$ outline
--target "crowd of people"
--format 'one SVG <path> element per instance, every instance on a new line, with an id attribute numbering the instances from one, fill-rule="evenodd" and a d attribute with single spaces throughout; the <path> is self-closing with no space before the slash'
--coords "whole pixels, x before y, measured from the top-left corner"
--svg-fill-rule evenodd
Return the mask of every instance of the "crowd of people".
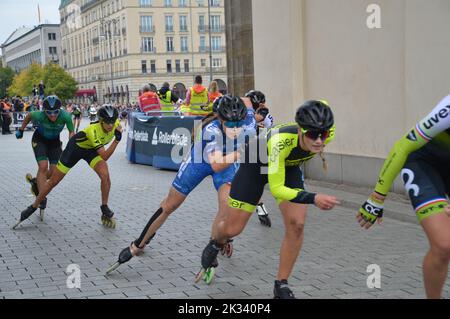
<path id="1" fill-rule="evenodd" d="M 302 103 L 293 115 L 292 122 L 274 126 L 264 92 L 251 90 L 243 97 L 219 93 L 213 82 L 208 90 L 203 86 L 201 76 L 196 76 L 194 85 L 188 91 L 184 101 L 172 93 L 167 82 L 157 91 L 145 84 L 139 97 L 139 111 L 149 114 L 178 113 L 202 117 L 201 135 L 193 140 L 191 151 L 182 164 L 165 197 L 150 217 L 138 238 L 120 252 L 117 262 L 107 270 L 107 275 L 121 265 L 140 255 L 166 221 L 182 204 L 189 195 L 207 176 L 211 176 L 217 194 L 218 212 L 212 220 L 211 232 L 205 235 L 209 240 L 201 255 L 201 269 L 196 278 L 210 284 L 218 266 L 218 254 L 232 257 L 234 240 L 242 233 L 252 213 L 257 212 L 261 224 L 270 227 L 272 223 L 261 199 L 267 183 L 278 205 L 284 223 L 285 233 L 280 246 L 280 259 L 273 292 L 275 298 L 292 300 L 295 296 L 288 282 L 302 247 L 308 206 L 313 205 L 323 211 L 331 211 L 340 201 L 333 196 L 306 191 L 301 165 L 319 155 L 325 163 L 323 152 L 334 139 L 336 129 L 333 108 L 326 100 L 312 100 Z M 382 220 L 385 199 L 397 175 L 402 174 L 414 209 L 430 243 L 430 249 L 425 258 L 423 267 L 426 295 L 430 298 L 440 298 L 447 275 L 450 258 L 450 206 L 447 198 L 450 193 L 450 96 L 447 96 L 423 119 L 396 143 L 380 172 L 379 179 L 374 191 L 358 211 L 356 218 L 361 227 L 368 229 Z M 27 176 L 36 197 L 34 203 L 21 212 L 20 218 L 14 229 L 37 210 L 46 208 L 47 197 L 71 169 L 83 158 L 97 174 L 101 185 L 101 222 L 107 227 L 115 228 L 114 212 L 108 206 L 111 183 L 107 162 L 121 141 L 123 129 L 119 119 L 134 107 L 106 104 L 101 106 L 69 104 L 64 111 L 59 97 L 49 96 L 44 99 L 41 111 L 30 112 L 16 132 L 16 138 L 21 139 L 28 123 L 34 120 L 36 127 L 32 143 L 38 170 L 37 177 Z M 97 119 L 79 132 L 77 118 L 91 108 L 95 109 Z M 66 126 L 69 132 L 69 141 L 63 151 L 59 135 Z M 256 161 L 250 161 L 250 152 L 263 148 L 264 152 L 258 152 Z"/>

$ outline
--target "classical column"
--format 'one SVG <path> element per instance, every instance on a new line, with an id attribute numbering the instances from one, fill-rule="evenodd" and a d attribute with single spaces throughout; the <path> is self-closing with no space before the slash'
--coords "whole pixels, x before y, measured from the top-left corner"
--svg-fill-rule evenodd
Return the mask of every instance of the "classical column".
<path id="1" fill-rule="evenodd" d="M 225 0 L 226 37 L 228 77 L 228 83 L 229 91 L 233 94 L 242 96 L 249 90 L 254 88 L 254 72 L 253 49 L 252 5 L 252 0 Z"/>

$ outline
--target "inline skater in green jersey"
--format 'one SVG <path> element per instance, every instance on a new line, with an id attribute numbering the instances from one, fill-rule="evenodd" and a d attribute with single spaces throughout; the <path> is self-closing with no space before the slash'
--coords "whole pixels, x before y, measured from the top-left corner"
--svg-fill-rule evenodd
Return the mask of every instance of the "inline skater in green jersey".
<path id="1" fill-rule="evenodd" d="M 450 208 L 448 198 L 450 194 L 450 95 L 442 100 L 427 116 L 420 121 L 404 136 L 396 142 L 382 168 L 374 191 L 369 198 L 362 206 L 357 215 L 357 220 L 363 228 L 368 229 L 376 222 L 381 223 L 385 199 L 397 175 L 401 175 L 412 204 L 420 223 L 428 238 L 430 248 L 423 262 L 423 274 L 427 298 L 441 298 L 443 288 L 448 272 L 448 266 L 450 259 Z"/>
<path id="2" fill-rule="evenodd" d="M 118 116 L 118 110 L 110 105 L 104 105 L 98 112 L 99 121 L 90 125 L 72 137 L 69 141 L 61 156 L 56 168 L 50 179 L 45 183 L 34 203 L 23 211 L 19 221 L 13 228 L 14 229 L 35 212 L 39 205 L 50 192 L 81 159 L 85 160 L 97 174 L 101 181 L 101 198 L 102 202 L 101 209 L 102 215 L 101 219 L 104 226 L 112 228 L 115 228 L 116 222 L 113 217 L 114 213 L 109 209 L 108 205 L 109 193 L 111 184 L 107 162 L 114 152 L 122 137 L 122 130 Z M 112 141 L 112 143 L 107 149 L 104 147 Z"/>
<path id="3" fill-rule="evenodd" d="M 32 146 L 36 161 L 38 165 L 38 171 L 35 178 L 30 173 L 26 174 L 26 179 L 31 185 L 32 193 L 37 196 L 47 180 L 51 177 L 55 170 L 60 156 L 62 152 L 62 143 L 60 139 L 60 134 L 66 126 L 69 131 L 69 139 L 74 135 L 74 129 L 71 118 L 69 113 L 61 109 L 62 104 L 60 100 L 57 96 L 48 96 L 43 102 L 43 111 L 36 111 L 28 113 L 23 122 L 21 127 L 16 132 L 16 136 L 19 140 L 23 137 L 23 132 L 31 120 L 36 128 L 32 138 Z M 40 215 L 42 221 L 47 202 L 46 197 L 40 205 Z"/>

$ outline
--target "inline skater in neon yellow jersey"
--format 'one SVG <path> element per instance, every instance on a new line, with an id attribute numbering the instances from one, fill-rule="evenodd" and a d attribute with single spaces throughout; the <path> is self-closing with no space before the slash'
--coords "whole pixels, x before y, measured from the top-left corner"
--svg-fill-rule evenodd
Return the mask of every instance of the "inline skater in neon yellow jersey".
<path id="1" fill-rule="evenodd" d="M 114 213 L 109 209 L 108 205 L 109 195 L 111 184 L 107 162 L 114 152 L 122 137 L 122 130 L 118 116 L 118 110 L 111 105 L 104 105 L 99 110 L 98 114 L 99 122 L 93 123 L 76 134 L 70 139 L 60 158 L 55 171 L 49 180 L 45 183 L 43 188 L 39 190 L 39 194 L 34 203 L 21 212 L 21 216 L 18 223 L 12 228 L 14 229 L 21 223 L 32 215 L 36 210 L 38 206 L 51 191 L 81 159 L 85 160 L 89 165 L 97 174 L 101 181 L 101 196 L 102 204 L 100 208 L 102 213 L 101 220 L 103 225 L 110 228 L 115 228 L 116 222 L 113 217 Z M 112 142 L 106 150 L 105 146 Z"/>
<path id="2" fill-rule="evenodd" d="M 294 299 L 295 297 L 288 284 L 288 280 L 301 249 L 302 244 L 308 204 L 313 204 L 322 210 L 330 210 L 340 203 L 334 196 L 312 193 L 305 190 L 302 171 L 300 165 L 323 152 L 325 146 L 334 139 L 334 117 L 330 107 L 322 101 L 307 101 L 297 110 L 295 118 L 296 122 L 276 126 L 267 133 L 267 138 L 261 137 L 262 142 L 258 143 L 259 148 L 267 149 L 267 152 L 258 152 L 258 159 L 256 163 L 243 162 L 240 166 L 231 185 L 227 220 L 219 224 L 209 243 L 203 251 L 201 260 L 202 270 L 196 278 L 201 278 L 202 271 L 209 280 L 208 274 L 216 267 L 214 261 L 218 253 L 226 243 L 228 239 L 239 235 L 244 229 L 261 198 L 266 184 L 268 183 L 272 194 L 276 199 L 283 217 L 286 232 L 281 246 L 279 268 L 274 287 L 274 297 L 282 299 Z M 256 149 L 250 145 L 248 149 Z"/>
<path id="3" fill-rule="evenodd" d="M 383 208 L 385 199 L 397 175 L 401 173 L 413 207 L 430 243 L 430 248 L 423 262 L 423 272 L 427 298 L 441 298 L 443 288 L 448 271 L 448 266 L 450 259 L 450 208 L 448 198 L 450 191 L 450 95 L 442 100 L 427 116 L 417 123 L 413 129 L 396 142 L 381 170 L 378 182 L 373 193 L 360 209 L 357 218 L 362 228 L 369 229 L 377 220 L 380 224 L 383 213 Z"/>

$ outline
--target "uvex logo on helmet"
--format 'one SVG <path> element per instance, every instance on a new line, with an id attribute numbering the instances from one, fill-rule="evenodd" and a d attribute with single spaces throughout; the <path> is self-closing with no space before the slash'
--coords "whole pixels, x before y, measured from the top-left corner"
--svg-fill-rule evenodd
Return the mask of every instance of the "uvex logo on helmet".
<path id="1" fill-rule="evenodd" d="M 446 118 L 450 115 L 450 105 L 447 105 L 442 109 L 426 120 L 423 124 L 425 128 L 429 130 L 430 129 L 432 128 L 442 120 Z"/>

